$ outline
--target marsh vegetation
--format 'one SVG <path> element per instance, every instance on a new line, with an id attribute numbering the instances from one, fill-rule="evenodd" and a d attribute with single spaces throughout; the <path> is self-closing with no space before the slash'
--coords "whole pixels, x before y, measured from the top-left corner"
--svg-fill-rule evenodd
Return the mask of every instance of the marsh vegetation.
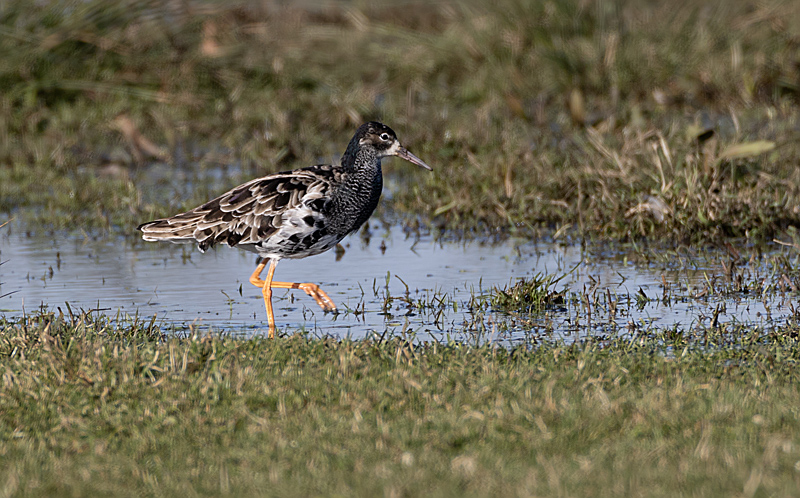
<path id="1" fill-rule="evenodd" d="M 9 248 L 0 253 L 0 490 L 2 496 L 109 495 L 361 496 L 612 495 L 794 496 L 800 487 L 798 353 L 800 214 L 800 10 L 793 1 L 609 1 L 317 2 L 28 1 L 0 1 L 0 236 L 7 243 L 45 238 L 48 256 L 20 280 L 12 274 L 25 265 Z M 251 177 L 337 159 L 356 126 L 369 119 L 384 120 L 435 171 L 427 176 L 397 161 L 386 164 L 386 190 L 372 227 L 350 242 L 385 252 L 391 231 L 450 247 L 469 241 L 490 245 L 512 240 L 577 250 L 579 264 L 541 270 L 522 257 L 524 271 L 472 287 L 408 286 L 406 273 L 376 271 L 369 286 L 359 281 L 341 290 L 353 294 L 339 323 L 379 316 L 385 330 L 353 340 L 320 325 L 287 326 L 276 341 L 225 327 L 167 324 L 148 315 L 51 302 L 10 305 L 23 283 L 45 287 L 61 276 L 61 248 L 69 244 L 143 251 L 134 229 L 139 223 L 192 207 Z M 204 267 L 190 252 L 172 252 L 161 264 L 181 264 L 197 279 Z M 610 277 L 624 283 L 631 268 L 660 276 L 648 286 L 607 285 Z M 698 313 L 689 323 L 648 318 L 663 310 Z M 225 306 L 242 306 L 242 293 L 224 287 Z M 125 280 L 100 277 L 100 294 Z M 598 265 L 618 266 L 599 278 Z M 441 332 L 422 338 L 425 326 Z"/>

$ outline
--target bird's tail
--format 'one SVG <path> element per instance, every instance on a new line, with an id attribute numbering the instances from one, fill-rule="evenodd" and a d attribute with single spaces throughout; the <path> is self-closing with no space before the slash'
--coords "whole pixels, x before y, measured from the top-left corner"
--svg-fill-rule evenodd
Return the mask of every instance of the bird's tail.
<path id="1" fill-rule="evenodd" d="M 170 218 L 160 219 L 145 223 L 136 228 L 142 232 L 144 241 L 192 242 L 197 241 L 196 233 L 203 216 L 196 213 L 189 212 L 177 215 Z"/>

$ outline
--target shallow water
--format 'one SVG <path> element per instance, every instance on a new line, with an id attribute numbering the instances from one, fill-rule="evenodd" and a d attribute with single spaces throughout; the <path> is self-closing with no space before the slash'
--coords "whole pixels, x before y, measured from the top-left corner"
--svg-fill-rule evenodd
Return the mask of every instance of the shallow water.
<path id="1" fill-rule="evenodd" d="M 654 328 L 709 326 L 715 314 L 719 323 L 735 321 L 769 327 L 782 323 L 791 312 L 789 298 L 777 295 L 692 298 L 708 277 L 721 272 L 713 263 L 681 262 L 672 267 L 637 267 L 627 263 L 616 254 L 588 253 L 576 245 L 566 246 L 512 238 L 498 243 L 482 241 L 440 242 L 428 236 L 411 236 L 398 227 L 387 230 L 374 222 L 370 239 L 355 234 L 343 241 L 345 252 L 338 261 L 334 251 L 302 260 L 281 260 L 275 280 L 319 283 L 338 305 L 340 314 L 323 313 L 302 291 L 276 291 L 273 299 L 279 331 L 292 332 L 301 329 L 313 335 L 357 338 L 409 334 L 421 340 L 474 339 L 518 342 L 547 336 L 571 340 L 592 334 L 633 333 Z M 246 335 L 266 332 L 264 307 L 259 290 L 246 281 L 256 265 L 254 255 L 224 246 L 203 255 L 192 246 L 142 242 L 124 238 L 100 239 L 27 236 L 12 227 L 0 236 L 0 313 L 12 317 L 41 307 L 81 309 L 148 318 L 155 315 L 165 331 L 200 327 Z M 566 275 L 556 287 L 569 289 L 567 303 L 538 315 L 510 316 L 479 304 L 493 286 L 503 286 L 538 273 Z M 674 297 L 668 306 L 659 301 L 665 293 L 663 282 L 667 282 Z M 636 303 L 640 289 L 651 301 Z"/>

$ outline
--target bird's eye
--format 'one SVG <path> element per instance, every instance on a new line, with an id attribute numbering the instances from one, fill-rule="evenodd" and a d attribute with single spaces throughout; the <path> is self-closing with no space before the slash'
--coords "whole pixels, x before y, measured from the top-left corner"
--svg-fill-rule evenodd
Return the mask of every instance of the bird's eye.
<path id="1" fill-rule="evenodd" d="M 380 139 L 383 141 L 390 141 L 390 137 L 387 133 L 383 133 L 380 135 Z"/>

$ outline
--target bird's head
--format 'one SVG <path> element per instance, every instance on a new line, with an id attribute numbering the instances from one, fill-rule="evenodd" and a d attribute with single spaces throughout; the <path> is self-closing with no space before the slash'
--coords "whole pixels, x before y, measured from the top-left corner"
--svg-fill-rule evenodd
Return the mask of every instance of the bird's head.
<path id="1" fill-rule="evenodd" d="M 370 148 L 374 150 L 378 158 L 389 156 L 396 156 L 428 170 L 433 170 L 427 164 L 402 146 L 396 136 L 395 132 L 390 128 L 382 123 L 373 121 L 364 124 L 360 126 L 348 147 L 350 153 L 354 146 L 358 148 Z"/>

